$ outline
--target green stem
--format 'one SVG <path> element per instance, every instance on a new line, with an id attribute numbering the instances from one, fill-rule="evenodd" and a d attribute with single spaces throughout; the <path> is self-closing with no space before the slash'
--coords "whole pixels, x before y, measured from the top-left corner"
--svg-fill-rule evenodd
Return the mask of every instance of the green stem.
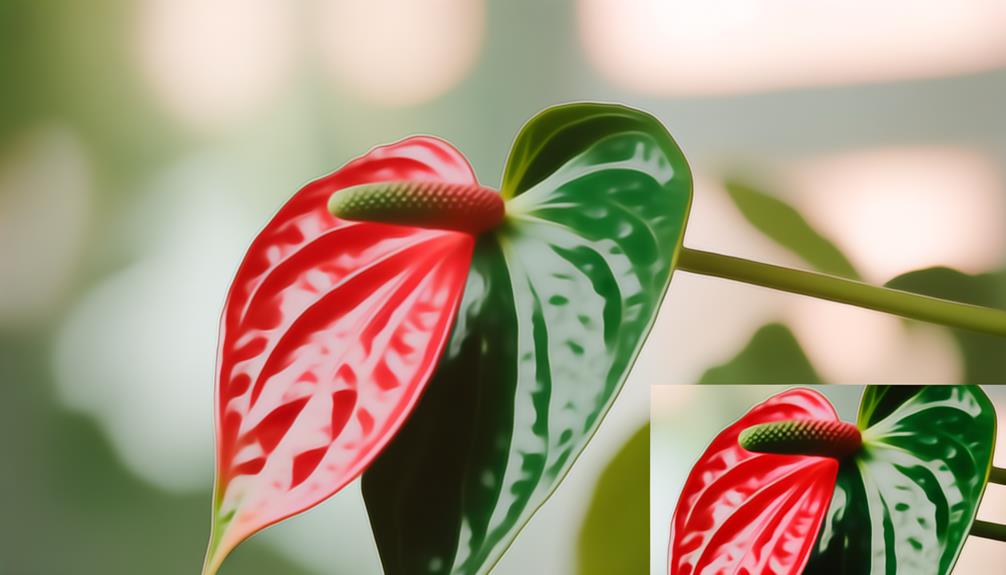
<path id="1" fill-rule="evenodd" d="M 980 520 L 975 520 L 972 526 L 970 535 L 1004 542 L 1006 542 L 1006 525 L 999 524 Z M 1001 468 L 992 466 L 990 473 L 988 483 L 1002 485 L 1006 485 L 1006 468 Z"/>
<path id="2" fill-rule="evenodd" d="M 992 467 L 989 479 L 989 483 L 992 483 L 1006 486 L 1006 468 Z"/>
<path id="3" fill-rule="evenodd" d="M 694 273 L 713 276 L 843 303 L 898 315 L 909 318 L 1006 337 L 1006 311 L 950 301 L 869 284 L 820 273 L 793 269 L 729 256 L 682 247 L 678 261 L 678 269 Z"/>
<path id="4" fill-rule="evenodd" d="M 999 541 L 1006 542 L 1006 525 L 997 524 L 980 520 L 975 520 L 971 528 L 970 535 Z"/>

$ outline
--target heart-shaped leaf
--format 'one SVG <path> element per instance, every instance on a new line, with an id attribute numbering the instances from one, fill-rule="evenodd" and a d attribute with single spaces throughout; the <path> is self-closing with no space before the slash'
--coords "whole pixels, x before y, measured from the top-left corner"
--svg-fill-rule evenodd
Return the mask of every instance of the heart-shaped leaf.
<path id="1" fill-rule="evenodd" d="M 776 395 L 755 407 L 716 437 L 693 468 L 684 485 L 672 519 L 669 570 L 670 575 L 715 575 L 769 573 L 784 575 L 802 573 L 831 498 L 839 465 L 837 460 L 826 457 L 757 453 L 746 450 L 737 442 L 741 432 L 754 425 L 791 420 L 839 421 L 836 411 L 822 394 L 808 389 L 792 389 Z"/>
<path id="2" fill-rule="evenodd" d="M 996 426 L 994 406 L 978 386 L 875 386 L 866 389 L 861 405 L 858 425 L 863 431 L 863 450 L 841 466 L 834 496 L 807 572 L 817 574 L 870 575 L 909 573 L 921 575 L 945 575 L 950 573 L 973 523 L 991 468 Z"/>
<path id="3" fill-rule="evenodd" d="M 385 569 L 389 575 L 432 573 L 473 574 L 488 572 L 524 525 L 551 494 L 589 440 L 620 389 L 652 323 L 668 285 L 685 226 L 691 195 L 691 176 L 683 155 L 661 124 L 650 115 L 620 106 L 576 104 L 551 108 L 531 120 L 517 138 L 506 169 L 502 191 L 508 205 L 505 224 L 479 238 L 454 332 L 436 373 L 414 414 L 363 478 L 364 495 Z"/>
<path id="4" fill-rule="evenodd" d="M 323 501 L 363 471 L 400 427 L 421 394 L 443 349 L 459 303 L 475 239 L 466 233 L 340 220 L 330 215 L 326 206 L 332 193 L 354 185 L 393 180 L 429 181 L 474 184 L 476 179 L 464 157 L 449 145 L 433 138 L 413 138 L 377 149 L 299 191 L 281 209 L 252 243 L 231 287 L 222 319 L 218 365 L 217 400 L 217 480 L 214 496 L 214 526 L 204 572 L 214 573 L 230 550 L 254 532 Z"/>

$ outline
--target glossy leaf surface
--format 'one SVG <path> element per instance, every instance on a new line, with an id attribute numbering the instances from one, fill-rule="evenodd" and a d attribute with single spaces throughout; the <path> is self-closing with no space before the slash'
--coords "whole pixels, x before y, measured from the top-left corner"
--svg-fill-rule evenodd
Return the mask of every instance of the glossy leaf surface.
<path id="1" fill-rule="evenodd" d="M 650 116 L 621 106 L 574 104 L 550 109 L 531 120 L 516 139 L 501 188 L 507 203 L 507 219 L 501 227 L 479 238 L 455 328 L 439 368 L 415 412 L 389 447 L 364 475 L 363 489 L 382 560 L 388 575 L 485 573 L 497 562 L 518 532 L 561 481 L 598 426 L 621 387 L 651 325 L 670 280 L 674 259 L 680 245 L 691 196 L 691 178 L 685 159 L 662 125 Z"/>
<path id="2" fill-rule="evenodd" d="M 669 575 L 731 575 L 771 573 L 777 575 L 800 574 L 809 556 L 832 495 L 839 464 L 834 458 L 756 453 L 745 450 L 738 443 L 739 434 L 752 425 L 789 420 L 813 420 L 838 421 L 837 413 L 824 396 L 810 389 L 792 389 L 776 395 L 755 407 L 716 437 L 693 468 L 685 483 L 672 520 L 669 567 Z"/>
<path id="3" fill-rule="evenodd" d="M 841 467 L 833 499 L 807 572 L 817 574 L 870 575 L 909 573 L 921 575 L 945 575 L 950 573 L 971 527 L 991 468 L 996 426 L 994 407 L 978 386 L 877 386 L 867 388 L 861 405 L 858 424 L 863 433 L 864 449 Z"/>
<path id="4" fill-rule="evenodd" d="M 377 149 L 297 192 L 252 243 L 231 287 L 222 320 L 218 365 L 217 402 L 217 481 L 214 500 L 214 527 L 206 569 L 211 574 L 235 545 L 258 530 L 319 503 L 362 472 L 406 419 L 431 375 L 445 343 L 458 306 L 475 239 L 465 233 L 338 220 L 326 208 L 330 194 L 353 185 L 390 180 L 417 180 L 473 184 L 476 180 L 465 159 L 446 143 L 430 138 L 413 138 Z"/>

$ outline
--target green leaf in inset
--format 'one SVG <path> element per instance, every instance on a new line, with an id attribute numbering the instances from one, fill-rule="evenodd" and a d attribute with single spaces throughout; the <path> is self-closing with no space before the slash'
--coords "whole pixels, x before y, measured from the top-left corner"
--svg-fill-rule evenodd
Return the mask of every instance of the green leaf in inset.
<path id="1" fill-rule="evenodd" d="M 484 574 L 496 563 L 521 529 L 562 480 L 595 431 L 621 387 L 653 323 L 680 248 L 691 197 L 691 175 L 685 159 L 663 126 L 653 116 L 617 105 L 575 104 L 552 108 L 533 118 L 518 136 L 506 169 L 502 191 L 507 201 L 507 219 L 501 227 L 479 238 L 454 331 L 435 375 L 408 422 L 364 476 L 363 489 L 382 560 L 388 575 Z"/>
<path id="2" fill-rule="evenodd" d="M 903 573 L 918 575 L 945 575 L 951 572 L 973 522 L 990 472 L 996 432 L 996 418 L 993 404 L 978 386 L 870 386 L 863 395 L 858 423 L 863 435 L 863 450 L 842 464 L 827 517 L 805 573 L 853 575 L 893 575 Z"/>
<path id="3" fill-rule="evenodd" d="M 830 241 L 811 227 L 804 217 L 793 207 L 776 197 L 748 185 L 735 181 L 726 182 L 727 191 L 742 214 L 752 225 L 777 243 L 795 254 L 819 271 L 853 279 L 859 279 L 859 274 L 843 253 Z"/>
<path id="4" fill-rule="evenodd" d="M 899 276 L 887 283 L 887 287 L 983 306 L 1006 309 L 1006 271 L 976 275 L 969 275 L 943 266 L 910 272 Z M 1006 339 L 967 330 L 953 330 L 964 360 L 964 381 L 973 384 L 1001 384 L 1006 382 Z"/>
<path id="5" fill-rule="evenodd" d="M 698 383 L 703 384 L 789 384 L 800 385 L 819 384 L 823 382 L 792 333 L 786 325 L 773 323 L 762 327 L 754 334 L 749 342 L 734 358 L 723 364 L 710 368 L 703 374 Z"/>
<path id="6" fill-rule="evenodd" d="M 579 536 L 577 574 L 582 575 L 609 575 L 616 573 L 627 575 L 645 575 L 649 570 L 649 442 L 650 427 L 647 423 L 631 437 L 615 456 L 602 473 L 592 498 Z"/>

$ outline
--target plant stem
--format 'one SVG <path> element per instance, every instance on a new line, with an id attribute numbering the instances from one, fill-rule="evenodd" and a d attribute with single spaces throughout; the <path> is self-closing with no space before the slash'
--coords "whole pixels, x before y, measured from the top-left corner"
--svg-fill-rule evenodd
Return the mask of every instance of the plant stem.
<path id="1" fill-rule="evenodd" d="M 708 252 L 681 247 L 677 268 L 693 273 L 708 275 L 838 302 L 898 315 L 908 318 L 1006 337 L 1006 311 L 950 301 L 874 285 L 820 273 L 794 269 Z"/>
<path id="2" fill-rule="evenodd" d="M 992 483 L 1006 486 L 1006 468 L 992 467 L 989 479 L 989 483 Z"/>
<path id="3" fill-rule="evenodd" d="M 975 520 L 972 526 L 970 534 L 974 536 L 1006 542 L 1006 525 L 998 524 L 980 520 Z M 1001 468 L 993 466 L 990 473 L 988 483 L 1002 485 L 1006 485 L 1006 468 Z"/>
<path id="4" fill-rule="evenodd" d="M 1006 542 L 1006 525 L 998 524 L 980 520 L 975 520 L 972 525 L 970 535 L 999 541 Z"/>

